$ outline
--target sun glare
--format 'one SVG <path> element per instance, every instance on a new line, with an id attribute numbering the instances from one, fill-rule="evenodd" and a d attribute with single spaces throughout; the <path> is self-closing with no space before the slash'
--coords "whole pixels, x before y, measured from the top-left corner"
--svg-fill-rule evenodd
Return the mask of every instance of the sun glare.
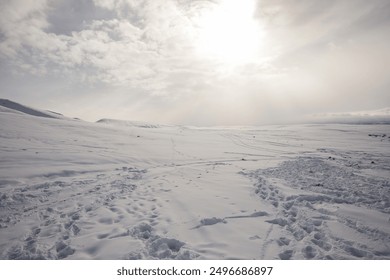
<path id="1" fill-rule="evenodd" d="M 255 4 L 254 0 L 245 0 L 241 1 L 235 0 L 222 0 L 219 4 L 215 5 L 212 9 L 208 10 L 201 15 L 198 20 L 198 35 L 197 50 L 201 56 L 213 59 L 217 59 L 224 63 L 233 64 L 243 64 L 249 62 L 255 58 L 260 44 L 260 40 L 263 35 L 258 24 L 254 18 Z"/>

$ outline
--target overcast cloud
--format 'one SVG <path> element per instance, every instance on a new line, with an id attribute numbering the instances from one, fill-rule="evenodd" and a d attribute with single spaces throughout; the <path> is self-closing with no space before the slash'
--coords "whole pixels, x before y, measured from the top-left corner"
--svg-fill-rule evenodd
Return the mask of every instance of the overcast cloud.
<path id="1" fill-rule="evenodd" d="M 390 2 L 386 0 L 333 0 L 325 1 L 297 0 L 258 0 L 250 14 L 245 10 L 231 12 L 223 2 L 242 3 L 249 0 L 65 0 L 1 0 L 0 5 L 0 96 L 37 107 L 59 111 L 70 116 L 93 120 L 104 117 L 158 122 L 202 125 L 253 124 L 280 122 L 300 118 L 304 115 L 335 112 L 373 110 L 390 106 Z"/>

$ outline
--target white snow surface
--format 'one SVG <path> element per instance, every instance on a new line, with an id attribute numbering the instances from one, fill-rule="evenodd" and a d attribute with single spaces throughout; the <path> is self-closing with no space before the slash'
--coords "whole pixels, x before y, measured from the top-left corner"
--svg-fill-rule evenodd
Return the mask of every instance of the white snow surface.
<path id="1" fill-rule="evenodd" d="M 229 128 L 204 128 L 132 124 L 123 122 L 107 121 L 91 123 L 63 118 L 38 117 L 19 108 L 0 108 L 0 259 L 390 259 L 390 125 L 323 124 Z"/>

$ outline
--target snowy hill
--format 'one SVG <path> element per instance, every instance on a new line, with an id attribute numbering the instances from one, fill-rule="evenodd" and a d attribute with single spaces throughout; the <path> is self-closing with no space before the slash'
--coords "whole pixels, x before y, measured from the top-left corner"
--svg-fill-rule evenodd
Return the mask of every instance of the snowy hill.
<path id="1" fill-rule="evenodd" d="M 383 108 L 383 109 L 368 111 L 347 112 L 343 113 L 334 113 L 320 114 L 308 117 L 308 120 L 315 123 L 328 123 L 351 124 L 390 124 L 390 108 Z"/>
<path id="2" fill-rule="evenodd" d="M 64 119 L 69 119 L 71 118 L 64 117 L 62 114 L 50 111 L 46 111 L 32 108 L 6 99 L 0 99 L 0 112 L 19 113 L 27 114 L 28 115 L 47 118 Z"/>
<path id="3" fill-rule="evenodd" d="M 0 259 L 390 259 L 390 125 L 315 124 L 301 125 L 206 129 L 115 121 L 103 121 L 96 123 L 49 117 L 36 117 L 36 113 L 51 114 L 7 101 L 0 111 Z"/>
<path id="4" fill-rule="evenodd" d="M 153 124 L 145 122 L 135 121 L 118 120 L 112 119 L 101 119 L 97 121 L 97 123 L 114 125 L 121 126 L 133 127 L 148 128 L 156 128 L 165 127 L 168 125 L 163 125 Z"/>

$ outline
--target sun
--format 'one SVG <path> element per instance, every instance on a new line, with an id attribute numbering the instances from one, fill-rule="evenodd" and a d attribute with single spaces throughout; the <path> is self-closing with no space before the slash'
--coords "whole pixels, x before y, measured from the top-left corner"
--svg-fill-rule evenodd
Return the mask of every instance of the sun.
<path id="1" fill-rule="evenodd" d="M 221 0 L 220 2 L 201 14 L 197 20 L 198 36 L 196 43 L 196 49 L 199 55 L 206 58 L 215 59 L 228 64 L 243 64 L 248 63 L 255 59 L 258 52 L 263 34 L 258 23 L 254 18 L 255 6 L 255 1 L 251 0 L 245 0 L 241 1 L 235 0 Z"/>

